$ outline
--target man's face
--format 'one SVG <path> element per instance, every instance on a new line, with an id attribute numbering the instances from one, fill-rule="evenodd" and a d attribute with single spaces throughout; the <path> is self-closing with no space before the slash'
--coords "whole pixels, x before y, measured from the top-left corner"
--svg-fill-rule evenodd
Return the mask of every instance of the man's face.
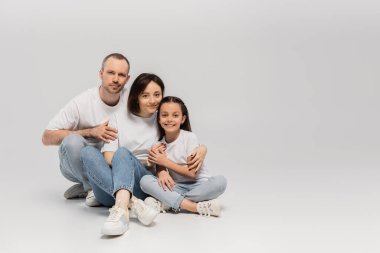
<path id="1" fill-rule="evenodd" d="M 102 81 L 102 86 L 105 90 L 107 92 L 111 94 L 116 94 L 120 93 L 129 79 L 129 75 L 128 74 L 129 70 L 129 66 L 125 60 L 121 60 L 111 57 L 105 62 L 104 67 L 100 72 L 100 77 Z"/>

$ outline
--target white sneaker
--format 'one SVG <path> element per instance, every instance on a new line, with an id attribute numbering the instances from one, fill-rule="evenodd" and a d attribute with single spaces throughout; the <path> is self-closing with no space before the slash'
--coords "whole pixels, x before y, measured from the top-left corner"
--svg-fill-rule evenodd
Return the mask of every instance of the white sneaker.
<path id="1" fill-rule="evenodd" d="M 65 191 L 64 196 L 66 199 L 81 198 L 85 198 L 87 196 L 87 192 L 85 191 L 84 190 L 83 185 L 78 183 L 79 184 L 75 184 L 69 188 Z"/>
<path id="2" fill-rule="evenodd" d="M 92 190 L 90 190 L 87 195 L 85 202 L 87 206 L 92 207 L 96 207 L 101 205 L 96 199 L 96 198 Z"/>
<path id="3" fill-rule="evenodd" d="M 150 225 L 157 216 L 159 213 L 158 211 L 147 205 L 141 200 L 139 199 L 135 199 L 137 200 L 134 200 L 131 206 L 131 210 L 141 223 L 147 226 L 148 225 Z"/>
<path id="4" fill-rule="evenodd" d="M 106 221 L 103 225 L 101 229 L 101 233 L 105 235 L 121 235 L 125 233 L 128 230 L 129 226 L 129 215 L 127 211 L 120 207 L 116 205 L 114 205 L 111 209 L 109 209 L 110 213 L 109 216 Z"/>
<path id="5" fill-rule="evenodd" d="M 213 199 L 213 200 L 198 202 L 197 205 L 197 210 L 200 215 L 205 216 L 211 216 L 209 215 L 215 216 L 219 216 L 221 211 L 221 207 L 219 202 L 217 199 Z"/>
<path id="6" fill-rule="evenodd" d="M 164 204 L 156 199 L 152 197 L 147 197 L 144 201 L 145 204 L 151 207 L 157 211 L 159 212 L 166 213 L 166 211 L 170 210 L 170 207 Z"/>

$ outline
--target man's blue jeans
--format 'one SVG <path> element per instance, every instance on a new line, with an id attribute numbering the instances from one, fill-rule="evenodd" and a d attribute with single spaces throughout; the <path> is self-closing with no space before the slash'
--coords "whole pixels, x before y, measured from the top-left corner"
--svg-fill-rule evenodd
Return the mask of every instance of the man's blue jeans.
<path id="1" fill-rule="evenodd" d="M 94 147 L 88 146 L 81 149 L 81 159 L 86 169 L 89 181 L 97 201 L 105 206 L 113 206 L 115 203 L 115 193 L 121 189 L 126 189 L 133 195 L 140 199 L 145 199 L 148 195 L 143 192 L 140 187 L 140 180 L 145 175 L 152 175 L 152 173 L 143 166 L 140 162 L 130 151 L 125 148 L 121 147 L 114 153 L 112 161 L 112 168 L 107 164 L 101 152 Z"/>
<path id="2" fill-rule="evenodd" d="M 60 168 L 61 172 L 65 178 L 73 182 L 79 183 L 83 184 L 84 191 L 90 191 L 91 187 L 88 180 L 86 171 L 80 158 L 80 152 L 82 148 L 88 146 L 89 144 L 85 138 L 80 135 L 76 134 L 70 134 L 65 137 L 59 147 Z"/>

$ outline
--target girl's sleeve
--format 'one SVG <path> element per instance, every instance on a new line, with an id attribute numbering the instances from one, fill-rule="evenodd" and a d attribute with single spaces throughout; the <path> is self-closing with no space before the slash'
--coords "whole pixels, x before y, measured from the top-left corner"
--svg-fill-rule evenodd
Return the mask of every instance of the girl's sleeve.
<path id="1" fill-rule="evenodd" d="M 187 155 L 188 156 L 192 153 L 194 149 L 195 149 L 199 146 L 199 142 L 197 137 L 194 133 L 190 132 L 187 139 L 186 149 Z"/>

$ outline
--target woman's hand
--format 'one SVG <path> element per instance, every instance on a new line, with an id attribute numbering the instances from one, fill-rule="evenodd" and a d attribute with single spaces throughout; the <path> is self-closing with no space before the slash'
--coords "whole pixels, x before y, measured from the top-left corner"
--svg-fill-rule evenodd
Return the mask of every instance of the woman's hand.
<path id="1" fill-rule="evenodd" d="M 187 157 L 187 163 L 189 170 L 195 170 L 195 172 L 198 172 L 202 165 L 207 153 L 207 149 L 206 146 L 202 145 L 201 145 L 193 151 L 189 157 Z"/>
<path id="2" fill-rule="evenodd" d="M 166 170 L 162 170 L 157 173 L 158 178 L 158 182 L 159 184 L 164 190 L 165 192 L 168 188 L 168 190 L 172 191 L 175 185 L 175 183 L 171 176 L 169 174 Z"/>
<path id="3" fill-rule="evenodd" d="M 162 152 L 160 153 L 165 153 L 166 151 L 166 144 L 164 143 L 158 143 L 154 145 L 153 145 L 150 151 L 154 150 L 155 151 Z"/>
<path id="4" fill-rule="evenodd" d="M 150 151 L 149 153 L 148 160 L 153 163 L 166 167 L 165 164 L 167 160 L 166 153 L 166 145 L 164 144 L 160 144 L 158 145 L 154 145 Z"/>

